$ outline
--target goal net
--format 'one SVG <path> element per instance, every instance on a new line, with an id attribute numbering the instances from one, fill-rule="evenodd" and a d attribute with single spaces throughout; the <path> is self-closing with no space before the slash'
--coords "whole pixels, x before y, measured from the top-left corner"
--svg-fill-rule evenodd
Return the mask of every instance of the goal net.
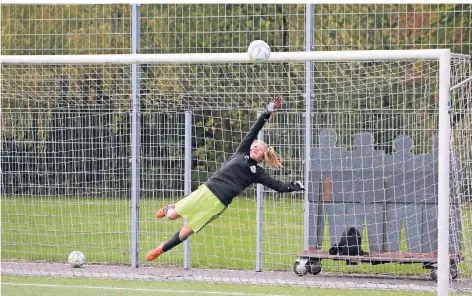
<path id="1" fill-rule="evenodd" d="M 132 66 L 128 63 L 90 63 L 91 56 L 82 56 L 80 61 L 49 63 L 47 57 L 37 56 L 47 63 L 5 63 L 1 64 L 2 140 L 2 273 L 9 274 L 201 281 L 365 288 L 433 289 L 434 285 L 407 285 L 395 279 L 429 278 L 436 267 L 438 242 L 438 199 L 439 67 L 438 59 L 422 58 L 417 58 L 332 60 L 328 58 L 312 61 L 312 91 L 307 95 L 306 60 L 284 61 L 261 64 L 241 62 L 199 62 L 201 55 L 194 55 L 191 63 L 156 63 L 145 61 L 139 64 L 139 117 L 132 117 Z M 183 244 L 150 263 L 143 260 L 146 252 L 167 240 L 181 227 L 182 221 L 155 220 L 155 210 L 188 194 L 187 182 L 193 190 L 206 181 L 230 156 L 272 96 L 283 95 L 283 107 L 265 126 L 260 136 L 282 156 L 284 168 L 268 172 L 281 181 L 306 180 L 307 192 L 282 194 L 252 186 L 245 190 L 221 216 L 188 240 L 189 252 Z M 471 72 L 470 57 L 451 55 L 450 103 L 450 253 L 458 272 L 456 285 L 470 285 L 472 274 L 472 207 L 472 163 Z M 362 235 L 362 251 L 378 256 L 365 263 L 356 255 L 349 257 L 319 257 L 321 272 L 313 276 L 314 269 L 293 272 L 304 251 L 324 253 L 339 242 L 346 227 L 356 227 Z M 139 187 L 138 221 L 132 221 L 131 204 L 132 177 L 137 173 Z M 68 254 L 76 249 L 86 254 L 86 265 L 72 269 L 67 263 Z M 139 171 L 132 172 L 132 149 L 139 151 Z M 139 269 L 131 266 L 132 246 L 137 246 Z M 132 125 L 139 123 L 138 143 L 132 141 Z M 191 139 L 190 155 L 186 151 L 185 139 Z M 138 230 L 137 241 L 132 241 L 134 225 Z M 312 140 L 309 146 L 305 141 L 307 128 Z"/>

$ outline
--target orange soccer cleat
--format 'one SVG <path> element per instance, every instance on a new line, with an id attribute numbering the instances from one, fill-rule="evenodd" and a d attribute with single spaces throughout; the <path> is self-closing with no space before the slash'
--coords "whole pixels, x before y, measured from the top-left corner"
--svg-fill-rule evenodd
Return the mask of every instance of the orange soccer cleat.
<path id="1" fill-rule="evenodd" d="M 164 243 L 161 243 L 158 247 L 148 252 L 148 253 L 145 259 L 147 260 L 145 261 L 150 261 L 154 260 L 159 257 L 162 253 L 164 253 L 163 249 Z"/>
<path id="2" fill-rule="evenodd" d="M 167 205 L 163 205 L 162 208 L 157 211 L 155 216 L 159 219 L 163 218 L 166 214 L 167 209 L 168 207 Z"/>

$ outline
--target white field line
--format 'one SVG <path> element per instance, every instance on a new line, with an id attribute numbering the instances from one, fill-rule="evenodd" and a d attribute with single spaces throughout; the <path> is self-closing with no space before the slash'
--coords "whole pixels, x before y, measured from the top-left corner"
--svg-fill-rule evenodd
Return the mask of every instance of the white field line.
<path id="1" fill-rule="evenodd" d="M 2 282 L 1 285 L 20 286 L 48 287 L 55 288 L 87 289 L 108 290 L 140 291 L 145 292 L 155 292 L 178 293 L 191 293 L 191 295 L 199 294 L 222 295 L 247 296 L 247 295 L 258 296 L 265 296 L 269 294 L 257 294 L 237 292 L 200 291 L 192 290 L 180 290 L 158 289 L 134 288 L 112 287 L 91 286 L 71 285 L 61 285 L 39 284 L 33 284 L 11 283 L 6 283 Z M 288 296 L 290 295 L 277 294 L 273 294 L 273 296 Z"/>

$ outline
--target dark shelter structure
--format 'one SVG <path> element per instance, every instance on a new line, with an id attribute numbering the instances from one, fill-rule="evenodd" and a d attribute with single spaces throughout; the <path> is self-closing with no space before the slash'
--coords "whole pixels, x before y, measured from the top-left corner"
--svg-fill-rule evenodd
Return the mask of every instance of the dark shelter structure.
<path id="1" fill-rule="evenodd" d="M 438 195 L 438 140 L 434 137 L 432 152 L 424 154 L 412 154 L 413 142 L 408 136 L 397 136 L 394 142 L 394 151 L 391 155 L 374 149 L 372 133 L 361 133 L 356 138 L 355 149 L 351 151 L 336 146 L 337 136 L 334 130 L 324 129 L 319 134 L 319 146 L 312 149 L 312 159 L 309 189 L 309 231 L 308 236 L 309 248 L 302 253 L 294 266 L 295 273 L 302 275 L 309 273 L 316 274 L 320 272 L 322 259 L 346 260 L 347 263 L 366 262 L 373 264 L 394 263 L 422 263 L 424 268 L 430 268 L 432 278 L 437 279 L 437 267 L 438 229 L 437 225 Z M 461 230 L 460 189 L 451 180 L 460 178 L 459 160 L 455 155 L 451 155 L 450 184 L 450 270 L 452 279 L 458 277 L 457 264 L 461 259 Z M 328 236 L 332 246 L 338 243 L 345 229 L 354 227 L 368 236 L 361 238 L 368 243 L 368 252 L 358 255 L 332 255 L 322 249 L 323 237 Z M 407 251 L 400 249 L 402 227 L 405 231 Z M 325 229 L 325 220 L 329 227 Z M 324 230 L 329 228 L 329 234 Z"/>

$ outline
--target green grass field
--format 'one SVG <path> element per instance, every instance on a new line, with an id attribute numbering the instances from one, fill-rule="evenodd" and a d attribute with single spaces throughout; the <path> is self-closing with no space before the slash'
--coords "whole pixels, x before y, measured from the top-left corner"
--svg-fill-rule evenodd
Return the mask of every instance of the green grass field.
<path id="1" fill-rule="evenodd" d="M 190 295 L 194 296 L 209 295 L 231 295 L 238 296 L 257 295 L 286 296 L 292 295 L 297 296 L 354 296 L 361 295 L 368 296 L 372 295 L 391 296 L 431 296 L 436 293 L 420 292 L 411 292 L 389 291 L 322 289 L 316 288 L 254 285 L 203 283 L 195 283 L 147 282 L 92 279 L 73 279 L 37 277 L 2 276 L 1 296 L 50 296 L 57 295 L 80 296 L 125 296 L 129 295 L 140 296 L 156 295 L 165 293 L 173 295 Z M 454 295 L 467 295 L 458 293 Z"/>
<path id="2" fill-rule="evenodd" d="M 14 197 L 2 198 L 2 247 L 1 254 L 3 259 L 40 260 L 66 263 L 68 254 L 73 250 L 78 249 L 85 253 L 88 263 L 129 264 L 130 220 L 130 208 L 128 200 L 98 198 L 82 200 L 78 198 Z M 191 238 L 192 267 L 207 268 L 243 269 L 253 270 L 255 266 L 256 246 L 256 205 L 253 199 L 238 198 L 223 215 L 198 234 Z M 294 260 L 302 250 L 303 237 L 303 216 L 301 210 L 301 200 L 292 198 L 266 198 L 264 205 L 263 270 L 291 270 Z M 172 236 L 179 228 L 182 222 L 158 220 L 154 219 L 154 211 L 167 201 L 161 200 L 142 200 L 140 204 L 140 242 L 141 254 L 140 263 L 145 263 L 143 258 L 148 250 L 154 248 L 158 243 Z M 323 260 L 323 270 L 344 273 L 385 273 L 393 275 L 413 275 L 430 273 L 419 264 L 402 265 L 396 264 L 347 266 L 343 261 Z M 182 245 L 158 260 L 157 265 L 182 266 L 183 258 Z M 471 243 L 463 243 L 463 254 L 471 254 Z M 472 238 L 472 225 L 463 225 L 463 230 L 468 231 L 467 238 Z M 363 239 L 363 250 L 368 250 L 367 236 L 364 232 Z M 468 277 L 472 273 L 469 266 L 462 263 Z M 471 208 L 464 208 L 464 215 L 471 218 Z M 403 232 L 401 250 L 407 250 Z M 330 243 L 326 237 L 322 246 L 329 249 Z"/>

